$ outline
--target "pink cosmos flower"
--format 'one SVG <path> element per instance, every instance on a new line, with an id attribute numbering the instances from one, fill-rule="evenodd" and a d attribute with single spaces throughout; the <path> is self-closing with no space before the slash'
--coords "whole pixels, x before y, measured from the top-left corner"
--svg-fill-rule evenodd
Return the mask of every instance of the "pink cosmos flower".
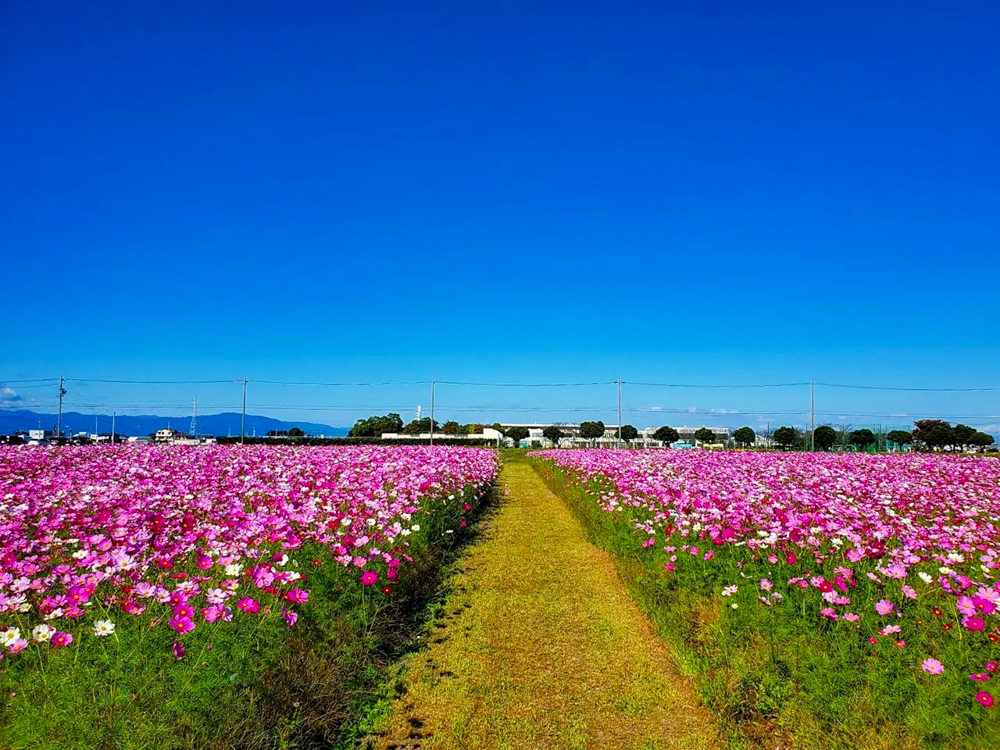
<path id="1" fill-rule="evenodd" d="M 887 615 L 891 613 L 894 609 L 894 605 L 889 601 L 883 599 L 876 603 L 875 607 L 876 611 L 879 615 Z"/>
<path id="2" fill-rule="evenodd" d="M 287 626 L 292 627 L 294 626 L 298 618 L 298 613 L 291 611 L 283 609 L 282 614 Z"/>
<path id="3" fill-rule="evenodd" d="M 206 555 L 201 555 L 197 557 L 196 563 L 199 568 L 203 570 L 207 570 L 213 566 L 213 562 L 212 558 Z"/>
<path id="4" fill-rule="evenodd" d="M 305 603 L 309 597 L 309 592 L 300 588 L 292 588 L 285 595 L 286 600 L 293 603 L 300 604 Z"/>
<path id="5" fill-rule="evenodd" d="M 182 643 L 178 641 L 174 641 L 172 644 L 172 650 L 173 654 L 177 660 L 183 659 L 185 654 L 185 648 Z"/>
<path id="6" fill-rule="evenodd" d="M 181 634 L 184 634 L 193 630 L 195 626 L 193 620 L 188 617 L 179 617 L 175 616 L 168 620 L 168 626 Z"/>
<path id="7" fill-rule="evenodd" d="M 212 604 L 201 609 L 202 615 L 207 622 L 212 623 L 221 617 L 223 613 L 222 606 Z"/>
<path id="8" fill-rule="evenodd" d="M 912 587 L 905 584 L 901 586 L 901 591 L 904 596 L 911 599 L 917 599 L 917 594 L 916 590 Z"/>
<path id="9" fill-rule="evenodd" d="M 987 663 L 986 667 L 987 671 L 992 672 L 996 671 L 998 665 L 996 661 L 992 661 Z"/>
<path id="10" fill-rule="evenodd" d="M 976 698 L 979 703 L 985 707 L 989 708 L 994 705 L 994 699 L 990 692 L 984 691 L 980 691 L 976 693 Z"/>
<path id="11" fill-rule="evenodd" d="M 926 658 L 921 665 L 921 669 L 922 669 L 932 675 L 941 675 L 945 670 L 943 664 L 938 660 L 931 658 Z"/>
<path id="12" fill-rule="evenodd" d="M 29 642 L 25 638 L 21 638 L 14 641 L 8 648 L 8 653 L 15 654 L 24 650 L 28 646 Z"/>
<path id="13" fill-rule="evenodd" d="M 979 682 L 984 682 L 988 681 L 992 678 L 989 673 L 981 673 L 979 674 L 970 674 L 968 679 Z"/>
<path id="14" fill-rule="evenodd" d="M 985 627 L 985 622 L 979 616 L 975 616 L 971 617 L 965 617 L 962 622 L 964 627 L 969 630 L 977 632 L 982 631 Z"/>
<path id="15" fill-rule="evenodd" d="M 374 571 L 369 571 L 362 572 L 361 579 L 361 583 L 366 587 L 371 585 L 375 583 L 378 579 L 378 574 Z"/>
<path id="16" fill-rule="evenodd" d="M 73 640 L 73 636 L 71 634 L 63 632 L 57 632 L 51 636 L 50 640 L 53 645 L 61 647 L 69 645 Z"/>
<path id="17" fill-rule="evenodd" d="M 967 616 L 971 616 L 976 614 L 976 605 L 972 598 L 967 596 L 960 596 L 956 602 L 956 607 L 960 613 Z"/>
<path id="18" fill-rule="evenodd" d="M 260 611 L 260 603 L 255 599 L 248 597 L 241 597 L 236 602 L 236 606 L 242 611 L 246 613 L 255 614 Z"/>
<path id="19" fill-rule="evenodd" d="M 765 578 L 760 580 L 760 587 L 763 591 L 770 592 L 773 586 L 772 582 L 768 579 Z"/>

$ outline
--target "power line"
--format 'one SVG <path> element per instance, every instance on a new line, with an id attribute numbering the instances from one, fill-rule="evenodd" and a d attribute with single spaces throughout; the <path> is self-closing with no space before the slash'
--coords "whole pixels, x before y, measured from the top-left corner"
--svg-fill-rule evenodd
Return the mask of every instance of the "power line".
<path id="1" fill-rule="evenodd" d="M 621 381 L 626 385 L 630 385 L 652 387 L 706 389 L 731 389 L 754 388 L 774 388 L 799 387 L 811 385 L 809 381 L 793 383 L 763 384 L 716 384 L 710 385 L 688 384 L 664 383 L 643 382 Z"/>
<path id="2" fill-rule="evenodd" d="M 819 383 L 815 384 L 825 387 L 866 390 L 891 391 L 922 392 L 978 392 L 995 391 L 1000 390 L 1000 387 L 955 388 L 925 388 L 882 386 L 872 386 L 845 384 Z"/>

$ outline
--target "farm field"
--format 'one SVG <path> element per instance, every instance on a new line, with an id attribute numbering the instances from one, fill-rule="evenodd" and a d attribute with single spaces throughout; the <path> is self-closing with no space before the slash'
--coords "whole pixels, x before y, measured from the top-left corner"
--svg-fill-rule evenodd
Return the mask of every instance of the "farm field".
<path id="1" fill-rule="evenodd" d="M 358 731 L 386 688 L 383 666 L 411 638 L 444 564 L 489 496 L 499 466 L 494 452 L 479 449 L 431 447 L 269 448 L 256 446 L 200 448 L 121 447 L 0 450 L 0 747 L 325 747 Z"/>
<path id="2" fill-rule="evenodd" d="M 593 540 L 616 556 L 620 577 L 672 646 L 684 672 L 694 677 L 704 703 L 714 710 L 733 747 L 980 748 L 1000 746 L 998 667 L 1000 657 L 1000 460 L 933 455 L 885 456 L 684 451 L 536 451 L 536 468 L 584 521 Z"/>

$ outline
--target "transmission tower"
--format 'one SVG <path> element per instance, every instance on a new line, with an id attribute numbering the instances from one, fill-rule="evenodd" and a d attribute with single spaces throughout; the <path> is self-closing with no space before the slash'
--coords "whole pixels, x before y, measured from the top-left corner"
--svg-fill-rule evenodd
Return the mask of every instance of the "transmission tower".
<path id="1" fill-rule="evenodd" d="M 193 406 L 192 417 L 189 431 L 192 437 L 197 438 L 197 396 L 193 400 Z"/>

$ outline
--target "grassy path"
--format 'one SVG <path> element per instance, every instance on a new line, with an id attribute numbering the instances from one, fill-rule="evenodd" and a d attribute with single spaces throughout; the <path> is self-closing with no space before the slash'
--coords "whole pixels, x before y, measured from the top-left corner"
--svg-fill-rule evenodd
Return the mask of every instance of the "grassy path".
<path id="1" fill-rule="evenodd" d="M 589 544 L 579 523 L 526 462 L 507 464 L 501 479 L 511 495 L 489 522 L 485 535 L 471 547 L 463 568 L 451 582 L 454 593 L 431 634 L 427 649 L 410 656 L 403 679 L 408 692 L 394 705 L 387 732 L 375 745 L 381 749 L 606 748 L 710 748 L 718 745 L 712 722 L 689 684 L 677 675 L 659 638 L 625 591 L 608 556 Z"/>

